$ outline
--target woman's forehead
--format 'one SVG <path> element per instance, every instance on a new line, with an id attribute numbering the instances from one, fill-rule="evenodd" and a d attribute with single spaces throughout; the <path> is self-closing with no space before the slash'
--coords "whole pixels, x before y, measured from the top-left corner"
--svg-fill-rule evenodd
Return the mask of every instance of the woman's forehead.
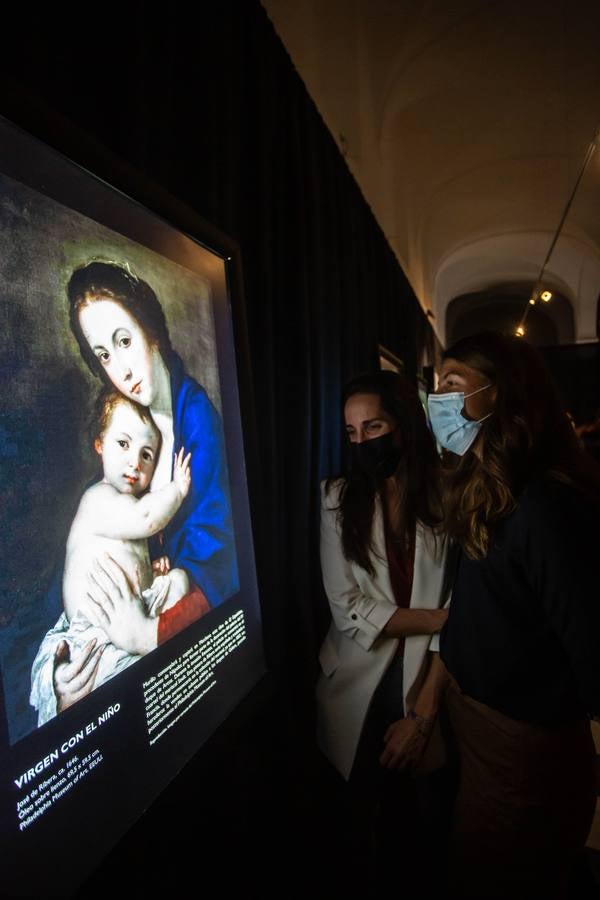
<path id="1" fill-rule="evenodd" d="M 347 421 L 351 419 L 354 421 L 365 421 L 376 418 L 388 418 L 387 414 L 382 406 L 380 396 L 375 393 L 357 393 L 349 397 L 345 403 L 344 414 Z"/>
<path id="2" fill-rule="evenodd" d="M 484 377 L 483 373 L 469 365 L 453 358 L 449 357 L 443 361 L 440 372 L 440 379 L 446 378 L 451 375 L 455 375 L 462 378 L 470 380 Z"/>
<path id="3" fill-rule="evenodd" d="M 136 410 L 130 406 L 129 402 L 121 402 L 116 405 L 112 412 L 110 420 L 107 427 L 107 431 L 113 432 L 125 432 L 130 436 L 150 445 L 155 445 L 158 441 L 158 433 L 157 429 L 150 420 L 146 418 L 142 419 Z"/>
<path id="4" fill-rule="evenodd" d="M 83 333 L 90 343 L 95 343 L 100 338 L 110 335 L 120 328 L 131 330 L 139 329 L 139 325 L 132 315 L 117 301 L 107 298 L 92 301 L 81 308 L 79 316 Z"/>

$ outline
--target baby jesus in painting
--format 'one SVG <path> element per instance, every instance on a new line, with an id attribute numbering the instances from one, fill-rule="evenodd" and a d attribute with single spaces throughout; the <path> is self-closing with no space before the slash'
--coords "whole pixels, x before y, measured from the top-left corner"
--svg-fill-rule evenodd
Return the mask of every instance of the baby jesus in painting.
<path id="1" fill-rule="evenodd" d="M 54 685 L 54 667 L 60 644 L 66 641 L 71 655 L 94 647 L 96 662 L 95 688 L 140 658 L 111 643 L 106 614 L 85 589 L 91 579 L 101 586 L 103 574 L 101 560 L 108 557 L 116 563 L 144 601 L 148 616 L 154 617 L 179 601 L 189 591 L 189 579 L 182 569 L 171 569 L 165 557 L 150 564 L 147 538 L 161 531 L 177 512 L 190 488 L 190 456 L 181 448 L 174 461 L 172 480 L 160 490 L 148 492 L 160 449 L 160 434 L 148 411 L 116 391 L 104 392 L 99 401 L 95 450 L 102 457 L 103 479 L 85 490 L 72 524 L 67 542 L 63 586 L 63 614 L 43 640 L 32 668 L 32 688 L 30 702 L 38 711 L 38 726 L 58 713 Z"/>

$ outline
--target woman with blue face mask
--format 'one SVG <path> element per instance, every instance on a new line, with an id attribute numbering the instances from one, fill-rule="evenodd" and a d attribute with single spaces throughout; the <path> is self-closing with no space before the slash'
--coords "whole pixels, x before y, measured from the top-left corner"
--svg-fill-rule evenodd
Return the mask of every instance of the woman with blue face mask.
<path id="1" fill-rule="evenodd" d="M 363 835 L 365 854 L 372 848 L 372 840 L 383 833 L 389 842 L 371 873 L 373 882 L 391 847 L 411 860 L 415 883 L 422 884 L 423 870 L 418 861 L 436 845 L 430 822 L 428 833 L 419 815 L 416 783 L 406 775 L 423 761 L 439 703 L 440 673 L 437 634 L 447 619 L 444 572 L 445 544 L 441 531 L 440 464 L 416 389 L 401 375 L 386 371 L 353 378 L 345 387 L 342 400 L 348 462 L 344 476 L 322 483 L 321 558 L 323 580 L 333 617 L 320 653 L 321 673 L 317 689 L 318 735 L 321 749 L 349 785 L 347 790 L 357 833 Z M 383 832 L 374 827 L 375 809 L 382 803 L 394 809 Z M 413 876 L 409 873 L 402 883 L 406 887 Z"/>
<path id="2" fill-rule="evenodd" d="M 474 387 L 481 379 L 482 374 L 452 358 L 444 360 L 437 393 L 429 395 L 428 406 L 430 424 L 439 444 L 446 450 L 461 456 L 470 448 L 478 436 L 481 425 L 491 414 L 495 397 L 494 385 L 490 382 Z M 485 391 L 489 392 L 483 397 L 478 396 Z"/>
<path id="3" fill-rule="evenodd" d="M 600 710 L 600 607 L 597 560 L 599 542 L 600 474 L 581 451 L 553 383 L 538 353 L 521 339 L 486 333 L 463 339 L 445 352 L 436 394 L 429 397 L 430 424 L 438 442 L 446 452 L 445 527 L 450 538 L 460 547 L 449 618 L 441 636 L 441 656 L 449 675 L 446 704 L 458 748 L 461 770 L 452 834 L 451 868 L 453 896 L 464 898 L 504 898 L 512 896 L 567 897 L 569 873 L 586 840 L 596 804 L 595 755 L 588 718 Z"/>

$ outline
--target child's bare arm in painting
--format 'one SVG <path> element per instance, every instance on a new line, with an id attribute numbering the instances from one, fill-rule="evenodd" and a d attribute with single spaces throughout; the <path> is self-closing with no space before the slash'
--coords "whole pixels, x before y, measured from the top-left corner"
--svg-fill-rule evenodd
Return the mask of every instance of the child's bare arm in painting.
<path id="1" fill-rule="evenodd" d="M 98 536 L 121 540 L 134 540 L 148 538 L 164 528 L 179 508 L 187 495 L 190 485 L 190 470 L 189 465 L 191 453 L 184 457 L 184 448 L 181 448 L 174 461 L 173 481 L 156 492 L 148 492 L 139 499 L 132 495 L 119 493 L 111 484 L 101 483 L 88 490 L 79 511 L 85 519 L 84 527 Z"/>

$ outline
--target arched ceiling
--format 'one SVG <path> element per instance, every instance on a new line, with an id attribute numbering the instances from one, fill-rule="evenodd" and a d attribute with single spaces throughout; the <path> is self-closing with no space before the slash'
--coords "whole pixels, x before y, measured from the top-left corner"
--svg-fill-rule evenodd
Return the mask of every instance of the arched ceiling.
<path id="1" fill-rule="evenodd" d="M 527 282 L 534 284 L 600 118 L 600 4 L 581 0 L 552 2 L 534 0 L 370 0 L 262 0 L 269 16 L 383 229 L 424 308 L 433 312 L 432 324 L 444 344 L 446 310 L 452 299 L 506 283 Z M 546 271 L 545 283 L 572 304 L 576 341 L 596 340 L 596 305 L 600 290 L 600 147 L 592 157 Z"/>

